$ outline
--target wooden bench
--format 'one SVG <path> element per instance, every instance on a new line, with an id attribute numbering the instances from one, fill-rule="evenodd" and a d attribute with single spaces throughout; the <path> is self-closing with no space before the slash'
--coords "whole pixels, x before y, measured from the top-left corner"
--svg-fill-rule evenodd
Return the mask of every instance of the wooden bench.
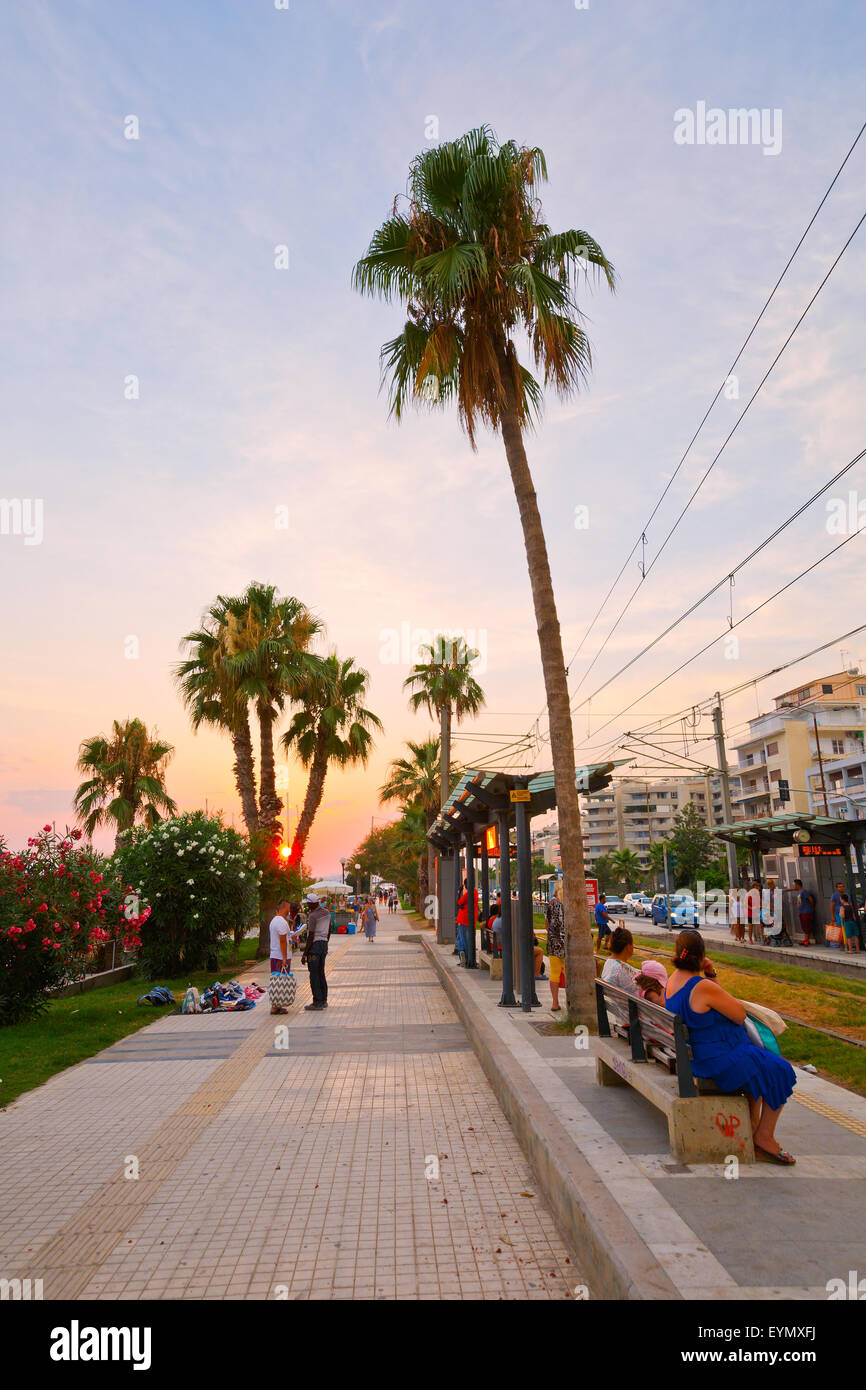
<path id="1" fill-rule="evenodd" d="M 630 1085 L 667 1116 L 671 1153 L 682 1163 L 721 1162 L 732 1155 L 749 1164 L 755 1161 L 748 1099 L 745 1095 L 721 1093 L 707 1080 L 694 1077 L 692 1070 L 692 1051 L 686 1022 L 665 1008 L 635 997 L 599 979 L 595 982 L 599 1038 L 596 1044 L 596 1076 L 600 1086 Z"/>

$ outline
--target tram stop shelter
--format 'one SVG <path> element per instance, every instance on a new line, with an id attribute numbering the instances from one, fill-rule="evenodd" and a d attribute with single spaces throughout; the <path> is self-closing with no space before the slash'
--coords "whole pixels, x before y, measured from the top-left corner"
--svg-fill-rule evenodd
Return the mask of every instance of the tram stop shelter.
<path id="1" fill-rule="evenodd" d="M 785 926 L 794 944 L 803 940 L 799 923 L 795 893 L 791 890 L 798 877 L 816 899 L 815 923 L 817 939 L 823 939 L 823 923 L 833 920 L 830 899 L 838 881 L 845 883 L 852 902 L 858 906 L 858 919 L 862 921 L 861 907 L 866 893 L 866 820 L 849 820 L 811 814 L 790 812 L 759 819 L 736 821 L 712 828 L 714 838 L 749 850 L 752 876 L 761 883 L 771 876 L 784 893 L 783 906 Z"/>
<path id="2" fill-rule="evenodd" d="M 526 1012 L 539 1005 L 534 986 L 533 921 L 530 822 L 532 818 L 556 808 L 553 771 L 536 774 L 466 770 L 427 834 L 436 852 L 436 877 L 438 906 L 437 940 L 441 943 L 455 940 L 458 887 L 462 886 L 461 855 L 464 859 L 469 905 L 467 968 L 477 968 L 475 905 L 476 859 L 480 862 L 480 899 L 482 922 L 487 922 L 490 907 L 489 870 L 491 856 L 500 860 L 502 939 L 502 1007 L 516 1007 L 514 946 L 512 932 L 512 864 L 511 831 L 516 829 L 516 839 L 517 933 L 522 1009 Z M 625 760 L 575 768 L 577 790 L 594 793 L 609 785 L 613 771 Z"/>

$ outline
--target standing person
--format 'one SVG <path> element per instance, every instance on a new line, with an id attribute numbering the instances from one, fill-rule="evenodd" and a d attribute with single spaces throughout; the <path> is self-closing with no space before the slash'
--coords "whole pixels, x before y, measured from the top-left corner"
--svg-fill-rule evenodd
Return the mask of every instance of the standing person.
<path id="1" fill-rule="evenodd" d="M 284 970 L 291 970 L 292 930 L 287 914 L 291 915 L 292 906 L 288 900 L 280 900 L 277 905 L 276 913 L 270 922 L 269 930 L 270 936 L 270 965 L 271 973 L 278 973 Z M 270 1014 L 281 1014 L 287 1012 L 284 1008 L 271 1005 Z"/>
<path id="2" fill-rule="evenodd" d="M 745 927 L 743 917 L 743 905 L 739 889 L 732 887 L 729 894 L 729 904 L 730 930 L 736 941 L 741 942 L 745 939 Z"/>
<path id="3" fill-rule="evenodd" d="M 363 916 L 363 921 L 364 931 L 368 942 L 374 942 L 376 934 L 376 925 L 379 919 L 375 901 L 371 896 L 367 901 Z"/>
<path id="4" fill-rule="evenodd" d="M 464 879 L 462 892 L 457 904 L 458 908 L 456 921 L 457 931 L 457 947 L 461 965 L 465 966 L 467 961 L 469 930 L 469 898 L 467 880 Z M 479 895 L 477 887 L 474 891 L 474 920 L 477 924 L 478 917 Z"/>
<path id="5" fill-rule="evenodd" d="M 761 920 L 761 890 L 759 882 L 755 879 L 750 884 L 747 895 L 746 908 L 748 939 L 751 944 L 763 944 L 763 936 Z"/>
<path id="6" fill-rule="evenodd" d="M 859 933 L 859 925 L 857 919 L 857 911 L 847 891 L 842 891 L 842 923 L 845 946 L 848 952 L 859 953 L 860 948 Z"/>
<path id="7" fill-rule="evenodd" d="M 550 969 L 550 987 L 552 1000 L 551 1011 L 559 1011 L 559 989 L 564 988 L 565 980 L 564 964 L 565 954 L 564 913 L 561 898 L 561 886 L 558 882 L 554 889 L 554 897 L 547 902 L 545 913 L 547 928 L 547 951 Z"/>
<path id="8" fill-rule="evenodd" d="M 601 893 L 595 908 L 595 920 L 597 928 L 597 949 L 601 951 L 603 940 L 611 936 L 610 916 L 605 905 L 606 895 Z"/>
<path id="9" fill-rule="evenodd" d="M 330 931 L 331 919 L 329 910 L 320 904 L 319 898 L 313 894 L 308 894 L 304 901 L 308 908 L 307 925 L 307 938 L 302 958 L 302 962 L 308 966 L 311 988 L 313 997 L 312 1002 L 305 1007 L 307 1011 L 318 1011 L 328 1007 L 328 991 L 325 973 L 325 962 L 328 951 L 328 940 Z"/>
<path id="10" fill-rule="evenodd" d="M 809 891 L 804 888 L 802 880 L 798 878 L 793 881 L 793 887 L 797 894 L 796 907 L 801 930 L 804 936 L 803 945 L 809 947 L 812 943 L 811 939 L 814 932 L 815 896 Z"/>
<path id="11" fill-rule="evenodd" d="M 836 883 L 836 888 L 831 897 L 831 907 L 835 923 L 838 927 L 843 928 L 844 934 L 843 917 L 843 901 L 845 894 L 844 885 L 841 881 Z"/>

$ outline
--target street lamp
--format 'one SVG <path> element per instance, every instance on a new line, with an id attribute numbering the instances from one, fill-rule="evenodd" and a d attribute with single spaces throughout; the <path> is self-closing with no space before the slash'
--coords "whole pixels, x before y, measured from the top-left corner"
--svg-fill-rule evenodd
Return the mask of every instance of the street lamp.
<path id="1" fill-rule="evenodd" d="M 345 885 L 345 867 L 346 861 L 344 858 L 340 860 L 341 866 L 341 882 Z"/>
<path id="2" fill-rule="evenodd" d="M 357 896 L 361 897 L 361 865 L 358 861 L 355 865 L 356 877 L 355 891 Z"/>

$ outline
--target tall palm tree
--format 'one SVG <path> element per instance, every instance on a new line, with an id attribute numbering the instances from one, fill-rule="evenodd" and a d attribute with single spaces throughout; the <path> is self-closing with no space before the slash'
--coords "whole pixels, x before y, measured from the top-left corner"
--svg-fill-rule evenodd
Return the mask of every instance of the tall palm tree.
<path id="1" fill-rule="evenodd" d="M 444 808 L 450 793 L 450 775 L 445 775 L 445 769 L 450 769 L 451 729 L 452 717 L 459 723 L 465 716 L 476 714 L 484 704 L 484 693 L 471 674 L 471 665 L 478 657 L 478 651 L 468 647 L 463 637 L 453 638 L 438 634 L 431 643 L 421 647 L 419 654 L 426 659 L 415 665 L 403 684 L 403 688 L 413 690 L 409 703 L 414 712 L 425 706 L 431 717 L 438 717 L 440 724 L 440 805 Z M 427 842 L 427 875 L 429 884 L 433 885 L 435 870 L 435 856 L 433 846 Z"/>
<path id="2" fill-rule="evenodd" d="M 90 776 L 75 791 L 73 802 L 79 820 L 88 838 L 100 825 L 113 823 L 115 827 L 115 851 L 118 847 L 120 835 L 140 819 L 150 826 L 176 813 L 177 807 L 165 789 L 166 766 L 174 751 L 173 746 L 150 735 L 142 720 L 135 718 L 121 722 L 114 720 L 110 737 L 100 734 L 87 739 L 80 745 L 77 770 Z"/>
<path id="3" fill-rule="evenodd" d="M 233 650 L 226 657 L 228 672 L 237 679 L 240 692 L 254 703 L 259 724 L 259 829 L 272 837 L 281 830 L 279 818 L 283 803 L 277 794 L 274 752 L 274 726 L 287 701 L 296 698 L 303 682 L 316 672 L 319 662 L 307 649 L 311 640 L 321 629 L 321 624 L 296 597 L 280 598 L 276 586 L 251 583 L 242 595 L 227 602 L 236 627 Z"/>
<path id="4" fill-rule="evenodd" d="M 175 666 L 174 676 L 196 731 L 203 723 L 215 726 L 229 732 L 235 754 L 234 771 L 236 785 L 248 834 L 252 835 L 258 830 L 258 812 L 256 778 L 248 713 L 248 699 L 242 689 L 239 675 L 228 668 L 227 657 L 237 652 L 245 628 L 231 610 L 231 600 L 219 596 L 203 618 L 200 628 L 187 634 L 183 640 L 189 649 L 189 657 Z"/>
<path id="5" fill-rule="evenodd" d="M 403 688 L 413 690 L 409 703 L 414 712 L 425 706 L 429 714 L 440 719 L 441 807 L 445 805 L 450 792 L 449 777 L 444 775 L 444 770 L 450 767 L 451 728 L 452 717 L 459 724 L 465 716 L 477 714 L 485 702 L 484 692 L 471 673 L 471 665 L 478 657 L 478 651 L 468 647 L 464 639 L 437 635 L 430 644 L 422 646 L 420 654 L 427 659 L 415 665 L 403 684 Z"/>
<path id="6" fill-rule="evenodd" d="M 407 208 L 394 211 L 373 236 L 367 254 L 355 266 L 354 283 L 362 293 L 402 301 L 408 315 L 402 332 L 381 349 L 382 375 L 389 379 L 391 412 L 399 419 L 410 400 L 434 406 L 456 401 L 459 417 L 473 447 L 479 422 L 501 433 L 522 524 L 545 686 L 564 879 L 567 999 L 570 1018 L 592 1025 L 594 1014 L 594 964 L 584 880 L 580 812 L 575 777 L 574 742 L 566 671 L 545 539 L 523 437 L 542 405 L 543 385 L 520 361 L 514 337 L 525 334 L 536 367 L 563 398 L 584 383 L 592 363 L 575 296 L 581 275 L 602 276 L 613 290 L 614 270 L 598 243 L 582 230 L 553 233 L 543 219 L 538 189 L 547 176 L 544 152 L 508 141 L 499 146 L 490 128 L 482 127 L 418 155 L 410 167 Z"/>
<path id="7" fill-rule="evenodd" d="M 383 727 L 378 717 L 363 705 L 370 679 L 369 672 L 356 666 L 352 658 L 341 660 L 334 651 L 299 683 L 293 697 L 303 706 L 294 716 L 280 743 L 287 752 L 294 750 L 309 773 L 304 802 L 291 847 L 290 862 L 300 864 L 312 824 L 321 802 L 328 768 L 331 763 L 344 767 L 356 764 L 366 765 L 373 743 L 373 731 Z"/>
<path id="8" fill-rule="evenodd" d="M 441 804 L 441 778 L 440 739 L 432 738 L 421 743 L 407 742 L 409 756 L 392 760 L 387 780 L 379 792 L 380 802 L 397 801 L 404 807 L 413 806 L 424 810 L 426 833 L 433 824 Z M 423 873 L 420 880 L 422 901 L 428 895 L 430 885 L 429 842 L 425 840 L 425 851 L 422 858 Z M 450 780 L 450 770 L 446 780 Z"/>

